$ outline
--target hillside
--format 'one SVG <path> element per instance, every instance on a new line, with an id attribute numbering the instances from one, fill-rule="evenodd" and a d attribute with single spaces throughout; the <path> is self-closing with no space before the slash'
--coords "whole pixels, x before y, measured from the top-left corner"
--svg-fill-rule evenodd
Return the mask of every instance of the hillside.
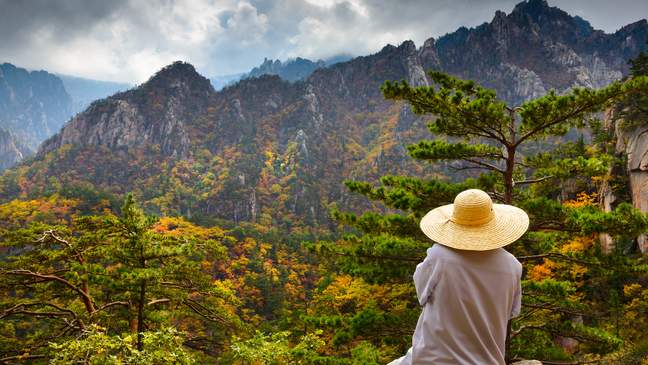
<path id="1" fill-rule="evenodd" d="M 429 39 L 418 49 L 412 41 L 385 46 L 380 52 L 317 70 L 302 82 L 290 83 L 272 75 L 242 81 L 218 92 L 188 64 L 178 62 L 164 68 L 140 87 L 96 102 L 70 121 L 60 133 L 43 143 L 35 159 L 7 173 L 0 180 L 3 200 L 18 196 L 36 196 L 56 192 L 100 199 L 133 191 L 149 210 L 169 214 L 183 214 L 199 221 L 216 218 L 238 221 L 248 220 L 291 227 L 328 223 L 328 211 L 333 202 L 344 207 L 361 207 L 341 184 L 344 179 L 375 179 L 384 174 L 406 172 L 421 176 L 444 175 L 445 171 L 414 164 L 406 155 L 405 145 L 428 136 L 424 120 L 415 117 L 408 107 L 384 100 L 379 89 L 385 80 L 407 80 L 414 85 L 427 85 L 426 69 L 443 70 L 459 77 L 470 78 L 496 90 L 502 99 L 512 104 L 540 95 L 551 89 L 564 90 L 573 86 L 602 86 L 627 74 L 626 60 L 645 48 L 648 26 L 645 20 L 626 26 L 612 35 L 593 29 L 587 22 L 537 0 L 520 3 L 508 16 L 499 11 L 491 22 L 472 29 L 462 28 L 437 40 Z"/>
<path id="2" fill-rule="evenodd" d="M 69 118 L 75 113 L 83 111 L 92 101 L 111 95 L 120 90 L 127 90 L 129 86 L 124 84 L 105 82 L 62 75 L 56 75 L 43 71 L 29 71 L 5 62 L 0 67 L 0 128 L 2 135 L 0 142 L 0 171 L 10 167 L 36 151 L 41 142 L 58 132 Z"/>

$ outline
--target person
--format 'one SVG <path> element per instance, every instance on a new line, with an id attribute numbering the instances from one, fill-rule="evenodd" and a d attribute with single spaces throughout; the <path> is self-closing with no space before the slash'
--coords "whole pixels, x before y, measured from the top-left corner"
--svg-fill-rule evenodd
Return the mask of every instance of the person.
<path id="1" fill-rule="evenodd" d="M 509 205 L 492 203 L 490 196 L 482 190 L 471 189 L 462 192 L 455 197 L 454 204 L 445 205 L 429 211 L 420 222 L 420 228 L 426 236 L 437 243 L 428 249 L 426 259 L 417 265 L 413 278 L 419 303 L 422 309 L 412 340 L 412 346 L 402 358 L 393 361 L 388 365 L 505 364 L 505 346 L 508 321 L 519 314 L 521 305 L 521 282 L 522 266 L 514 256 L 502 248 L 520 238 L 529 227 L 529 217 L 522 209 Z"/>

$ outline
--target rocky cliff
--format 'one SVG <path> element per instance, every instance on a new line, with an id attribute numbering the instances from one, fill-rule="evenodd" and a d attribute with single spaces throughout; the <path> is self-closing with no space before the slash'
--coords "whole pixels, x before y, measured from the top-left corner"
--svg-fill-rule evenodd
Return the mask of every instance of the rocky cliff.
<path id="1" fill-rule="evenodd" d="M 496 89 L 500 95 L 513 104 L 542 95 L 552 88 L 560 91 L 574 86 L 601 87 L 619 78 L 628 72 L 627 60 L 639 53 L 648 38 L 648 24 L 645 19 L 622 28 L 613 34 L 607 34 L 594 28 L 586 21 L 579 17 L 574 17 L 558 8 L 549 6 L 545 0 L 528 0 L 518 4 L 509 15 L 498 10 L 492 21 L 471 29 L 461 28 L 455 32 L 442 37 L 435 42 L 427 41 L 430 45 L 434 44 L 443 70 L 464 78 L 477 80 L 486 86 Z"/>
<path id="2" fill-rule="evenodd" d="M 625 118 L 623 110 L 613 109 L 606 112 L 605 122 L 607 126 L 614 134 L 616 142 L 616 153 L 620 156 L 625 156 L 627 161 L 625 168 L 621 171 L 615 171 L 618 173 L 627 174 L 629 179 L 628 184 L 630 198 L 634 206 L 644 212 L 648 212 L 648 121 L 645 117 L 640 120 L 631 121 Z M 611 191 L 611 189 L 605 189 L 603 197 L 603 203 L 608 210 L 617 202 L 617 198 Z M 648 237 L 642 235 L 637 239 L 637 243 L 641 252 L 648 253 Z M 610 237 L 605 236 L 601 238 L 605 248 L 611 247 L 612 241 Z"/>
<path id="3" fill-rule="evenodd" d="M 33 151 L 28 148 L 18 141 L 13 134 L 1 128 L 0 129 L 0 171 L 11 167 L 25 158 L 33 154 Z"/>
<path id="4" fill-rule="evenodd" d="M 190 148 L 185 123 L 206 110 L 208 97 L 215 92 L 208 79 L 197 74 L 191 65 L 179 61 L 161 70 L 139 88 L 116 94 L 106 99 L 95 102 L 84 112 L 71 119 L 62 131 L 43 143 L 40 148 L 42 154 L 61 147 L 66 144 L 103 146 L 113 149 L 123 147 L 138 147 L 144 145 L 159 145 L 163 154 L 178 157 L 186 156 Z"/>
<path id="5" fill-rule="evenodd" d="M 244 80 L 217 92 L 187 63 L 175 63 L 162 70 L 140 87 L 96 102 L 69 122 L 62 131 L 41 146 L 39 156 L 20 172 L 10 170 L 0 180 L 0 194 L 6 199 L 16 194 L 37 195 L 58 189 L 66 193 L 83 191 L 87 196 L 89 187 L 111 194 L 134 191 L 149 209 L 172 214 L 184 214 L 198 219 L 217 218 L 255 221 L 292 227 L 326 223 L 331 203 L 347 207 L 361 207 L 341 184 L 344 179 L 375 179 L 384 174 L 406 173 L 421 176 L 441 175 L 447 172 L 424 165 L 415 165 L 407 155 L 405 145 L 428 136 L 424 119 L 415 117 L 408 106 L 384 100 L 379 89 L 385 80 L 406 80 L 415 86 L 428 84 L 426 70 L 437 69 L 480 82 L 495 89 L 502 98 L 513 104 L 540 95 L 552 88 L 560 90 L 573 86 L 601 86 L 627 73 L 625 59 L 633 57 L 643 48 L 648 26 L 644 21 L 625 27 L 613 35 L 594 30 L 585 20 L 573 17 L 541 0 L 520 3 L 511 14 L 497 13 L 492 22 L 472 29 L 462 28 L 437 40 L 429 39 L 419 48 L 409 40 L 398 46 L 387 45 L 379 52 L 315 70 L 305 80 L 292 83 L 270 75 Z M 56 189 L 47 187 L 56 181 Z"/>
<path id="6" fill-rule="evenodd" d="M 69 118 L 71 114 L 72 101 L 65 89 L 61 80 L 54 75 L 44 71 L 30 71 L 5 63 L 0 66 L 0 127 L 10 132 L 23 144 L 35 150 L 43 140 L 57 132 Z"/>

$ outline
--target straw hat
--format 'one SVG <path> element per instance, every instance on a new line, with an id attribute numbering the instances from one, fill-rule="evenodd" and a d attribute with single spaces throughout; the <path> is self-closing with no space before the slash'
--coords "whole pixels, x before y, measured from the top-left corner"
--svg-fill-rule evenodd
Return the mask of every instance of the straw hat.
<path id="1" fill-rule="evenodd" d="M 469 189 L 458 194 L 455 198 L 454 203 L 438 207 L 428 212 L 420 222 L 420 227 L 426 236 L 436 242 L 455 249 L 480 251 L 489 250 L 505 246 L 513 242 L 523 235 L 529 226 L 529 217 L 522 209 L 510 205 L 500 204 L 493 204 L 489 195 L 482 190 L 474 189 Z"/>

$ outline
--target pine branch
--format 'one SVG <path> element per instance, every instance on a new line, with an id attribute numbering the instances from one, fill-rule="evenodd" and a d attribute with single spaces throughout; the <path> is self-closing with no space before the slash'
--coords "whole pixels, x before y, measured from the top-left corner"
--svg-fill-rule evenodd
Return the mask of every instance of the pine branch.
<path id="1" fill-rule="evenodd" d="M 61 283 L 79 294 L 85 306 L 87 311 L 91 314 L 95 311 L 95 306 L 94 302 L 90 296 L 83 290 L 77 286 L 73 284 L 67 280 L 61 277 L 54 275 L 41 274 L 27 270 L 11 270 L 0 272 L 0 275 L 25 276 L 31 277 L 35 277 L 47 281 L 53 281 Z"/>

